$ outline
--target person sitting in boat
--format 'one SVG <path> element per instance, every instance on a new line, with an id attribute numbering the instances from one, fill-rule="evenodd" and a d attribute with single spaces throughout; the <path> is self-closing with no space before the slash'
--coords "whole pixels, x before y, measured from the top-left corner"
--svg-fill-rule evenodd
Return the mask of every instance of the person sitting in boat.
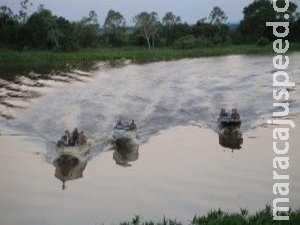
<path id="1" fill-rule="evenodd" d="M 135 120 L 132 120 L 130 126 L 130 130 L 132 131 L 137 129 L 137 127 L 134 121 Z"/>
<path id="2" fill-rule="evenodd" d="M 70 134 L 69 130 L 66 130 L 64 134 L 61 139 L 63 145 L 65 146 L 69 146 L 70 142 Z"/>
<path id="3" fill-rule="evenodd" d="M 238 113 L 236 108 L 233 108 L 232 111 L 231 115 L 231 119 L 236 121 L 239 120 L 240 120 L 240 118 L 239 113 Z"/>
<path id="4" fill-rule="evenodd" d="M 123 129 L 124 127 L 123 123 L 121 119 L 119 119 L 114 128 L 117 129 Z"/>
<path id="5" fill-rule="evenodd" d="M 83 131 L 81 131 L 78 136 L 78 145 L 85 145 L 87 142 L 86 137 Z"/>
<path id="6" fill-rule="evenodd" d="M 78 145 L 78 143 L 79 133 L 77 128 L 76 127 L 72 133 L 71 141 L 70 145 L 73 146 Z"/>
<path id="7" fill-rule="evenodd" d="M 119 119 L 116 125 L 119 126 L 123 126 L 122 120 L 120 119 Z"/>
<path id="8" fill-rule="evenodd" d="M 221 108 L 221 111 L 219 115 L 219 118 L 227 117 L 228 115 L 225 109 L 226 108 Z"/>

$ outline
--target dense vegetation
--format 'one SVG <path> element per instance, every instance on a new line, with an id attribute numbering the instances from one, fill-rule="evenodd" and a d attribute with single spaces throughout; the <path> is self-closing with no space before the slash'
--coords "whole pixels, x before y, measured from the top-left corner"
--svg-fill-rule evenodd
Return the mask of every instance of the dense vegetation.
<path id="1" fill-rule="evenodd" d="M 214 210 L 202 216 L 194 216 L 189 223 L 191 225 L 283 225 L 287 224 L 294 225 L 298 225 L 300 220 L 300 210 L 293 211 L 292 209 L 288 214 L 284 214 L 289 216 L 289 221 L 274 221 L 273 218 L 272 211 L 270 206 L 266 206 L 266 208 L 252 215 L 249 214 L 247 209 L 241 209 L 240 213 L 231 213 L 225 212 L 221 210 Z M 121 222 L 120 225 L 179 225 L 184 224 L 179 221 L 170 219 L 163 218 L 161 222 L 147 221 L 143 221 L 140 216 L 136 216 L 129 222 Z"/>
<path id="2" fill-rule="evenodd" d="M 69 71 L 74 69 L 89 70 L 93 69 L 95 64 L 100 61 L 105 61 L 113 65 L 123 62 L 126 58 L 135 63 L 141 63 L 158 61 L 175 60 L 185 58 L 191 58 L 217 56 L 244 54 L 275 54 L 271 45 L 263 46 L 259 46 L 255 44 L 247 45 L 237 45 L 219 46 L 188 49 L 176 49 L 164 47 L 156 48 L 148 50 L 147 48 L 135 47 L 106 48 L 93 50 L 87 49 L 75 52 L 67 52 L 27 50 L 22 52 L 9 50 L 5 51 L 0 51 L 0 78 L 8 80 L 14 80 L 15 75 L 28 75 L 28 73 L 33 72 L 46 76 L 65 71 Z M 292 43 L 290 46 L 289 51 L 300 51 L 300 43 Z"/>
<path id="3" fill-rule="evenodd" d="M 87 17 L 75 22 L 69 21 L 61 16 L 53 15 L 53 13 L 42 5 L 38 6 L 36 11 L 29 15 L 29 8 L 33 7 L 30 0 L 23 0 L 20 5 L 20 10 L 16 15 L 8 6 L 0 6 L 0 49 L 19 50 L 42 50 L 73 51 L 80 50 L 84 48 L 100 49 L 112 47 L 144 47 L 148 48 L 163 47 L 169 47 L 181 49 L 186 49 L 243 44 L 251 44 L 266 45 L 275 39 L 272 33 L 271 27 L 266 27 L 266 22 L 280 21 L 288 21 L 290 24 L 290 32 L 288 38 L 290 42 L 300 42 L 300 15 L 297 11 L 297 5 L 291 2 L 288 10 L 289 20 L 284 20 L 284 13 L 276 13 L 273 8 L 271 0 L 263 0 L 255 1 L 243 9 L 244 17 L 240 23 L 235 25 L 228 25 L 226 13 L 218 6 L 214 6 L 208 18 L 201 18 L 192 25 L 182 22 L 179 15 L 175 15 L 171 12 L 167 12 L 160 22 L 156 12 L 142 12 L 134 17 L 134 27 L 130 27 L 126 26 L 126 21 L 123 15 L 119 12 L 112 10 L 108 12 L 103 27 L 99 24 L 96 12 L 92 10 Z M 276 4 L 280 5 L 285 4 L 285 0 L 278 0 Z"/>

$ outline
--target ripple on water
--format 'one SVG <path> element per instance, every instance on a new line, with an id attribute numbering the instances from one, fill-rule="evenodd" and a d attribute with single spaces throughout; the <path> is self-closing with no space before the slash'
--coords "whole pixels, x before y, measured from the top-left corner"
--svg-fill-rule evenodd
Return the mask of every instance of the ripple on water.
<path id="1" fill-rule="evenodd" d="M 229 110 L 234 107 L 238 108 L 243 121 L 242 129 L 245 131 L 262 118 L 270 116 L 274 109 L 272 105 L 272 78 L 268 75 L 272 66 L 272 56 L 249 57 L 245 56 L 227 56 L 223 57 L 183 60 L 171 62 L 161 62 L 142 65 L 127 64 L 122 67 L 112 68 L 102 67 L 90 74 L 75 73 L 68 75 L 66 79 L 72 76 L 80 76 L 80 79 L 89 78 L 82 82 L 76 81 L 45 94 L 36 101 L 29 103 L 13 122 L 17 127 L 30 133 L 46 133 L 54 138 L 58 132 L 70 127 L 79 126 L 85 129 L 90 135 L 111 129 L 112 124 L 120 117 L 128 119 L 134 118 L 142 127 L 158 131 L 169 127 L 187 124 L 192 121 L 201 123 L 215 129 L 215 121 L 221 107 L 225 107 Z M 292 112 L 296 113 L 300 111 L 299 103 L 296 99 L 299 95 L 298 88 L 292 88 L 288 91 L 293 92 L 290 100 Z M 290 74 L 295 74 L 300 68 L 295 62 L 300 58 L 300 54 L 292 54 L 289 69 Z M 299 76 L 294 76 L 295 82 L 299 83 Z M 23 79 L 25 83 L 29 83 L 27 79 Z M 51 81 L 57 83 L 61 81 Z M 7 102 L 10 97 L 6 97 Z"/>

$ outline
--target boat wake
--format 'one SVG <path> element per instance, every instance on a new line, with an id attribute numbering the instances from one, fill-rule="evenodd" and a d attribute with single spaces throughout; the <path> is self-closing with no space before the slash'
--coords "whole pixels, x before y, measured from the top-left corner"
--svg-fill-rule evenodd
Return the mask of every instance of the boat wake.
<path id="1" fill-rule="evenodd" d="M 211 129 L 218 133 L 217 119 L 220 108 L 238 108 L 243 121 L 241 132 L 263 125 L 267 118 L 271 117 L 274 110 L 272 106 L 272 89 L 270 76 L 273 70 L 270 56 L 228 56 L 224 57 L 193 59 L 189 59 L 167 62 L 161 62 L 141 65 L 129 64 L 120 67 L 112 68 L 102 67 L 88 75 L 82 76 L 87 78 L 83 81 L 70 82 L 66 85 L 58 86 L 48 91 L 21 110 L 13 120 L 8 120 L 0 117 L 0 133 L 35 135 L 40 137 L 51 143 L 61 137 L 62 131 L 75 127 L 85 131 L 87 138 L 94 140 L 102 139 L 99 144 L 96 140 L 91 152 L 100 151 L 110 145 L 114 123 L 120 119 L 135 120 L 138 125 L 138 132 L 140 144 L 146 142 L 161 131 L 176 126 L 182 126 L 193 124 Z M 291 56 L 289 69 L 290 79 L 299 84 L 299 70 L 297 63 L 300 59 L 300 54 L 295 54 Z M 291 98 L 291 108 L 295 114 L 300 113 L 299 94 L 299 85 L 289 91 L 294 93 Z M 6 90 L 9 84 L 5 84 Z M 7 103 L 9 98 L 4 99 Z"/>

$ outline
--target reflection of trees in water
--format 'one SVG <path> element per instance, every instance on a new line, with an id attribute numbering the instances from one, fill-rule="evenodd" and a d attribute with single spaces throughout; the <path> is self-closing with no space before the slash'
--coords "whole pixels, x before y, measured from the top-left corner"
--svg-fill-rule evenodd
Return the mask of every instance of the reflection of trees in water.
<path id="1" fill-rule="evenodd" d="M 139 145 L 133 141 L 129 140 L 117 140 L 115 144 L 115 149 L 113 154 L 113 158 L 118 165 L 122 166 L 127 167 L 131 166 L 130 162 L 136 161 L 138 159 L 139 155 L 138 148 L 139 150 Z"/>
<path id="2" fill-rule="evenodd" d="M 219 144 L 224 147 L 232 149 L 232 151 L 235 149 L 241 149 L 241 145 L 243 144 L 243 139 L 241 130 L 239 128 L 229 127 L 225 127 L 220 130 L 218 134 L 219 136 Z"/>
<path id="3" fill-rule="evenodd" d="M 69 180 L 71 180 L 78 179 L 83 177 L 83 171 L 86 167 L 87 161 L 82 161 L 75 157 L 70 155 L 62 155 L 55 159 L 53 163 L 56 168 L 55 173 L 55 177 L 62 181 L 63 182 L 62 187 L 62 189 L 65 189 L 65 182 Z"/>

